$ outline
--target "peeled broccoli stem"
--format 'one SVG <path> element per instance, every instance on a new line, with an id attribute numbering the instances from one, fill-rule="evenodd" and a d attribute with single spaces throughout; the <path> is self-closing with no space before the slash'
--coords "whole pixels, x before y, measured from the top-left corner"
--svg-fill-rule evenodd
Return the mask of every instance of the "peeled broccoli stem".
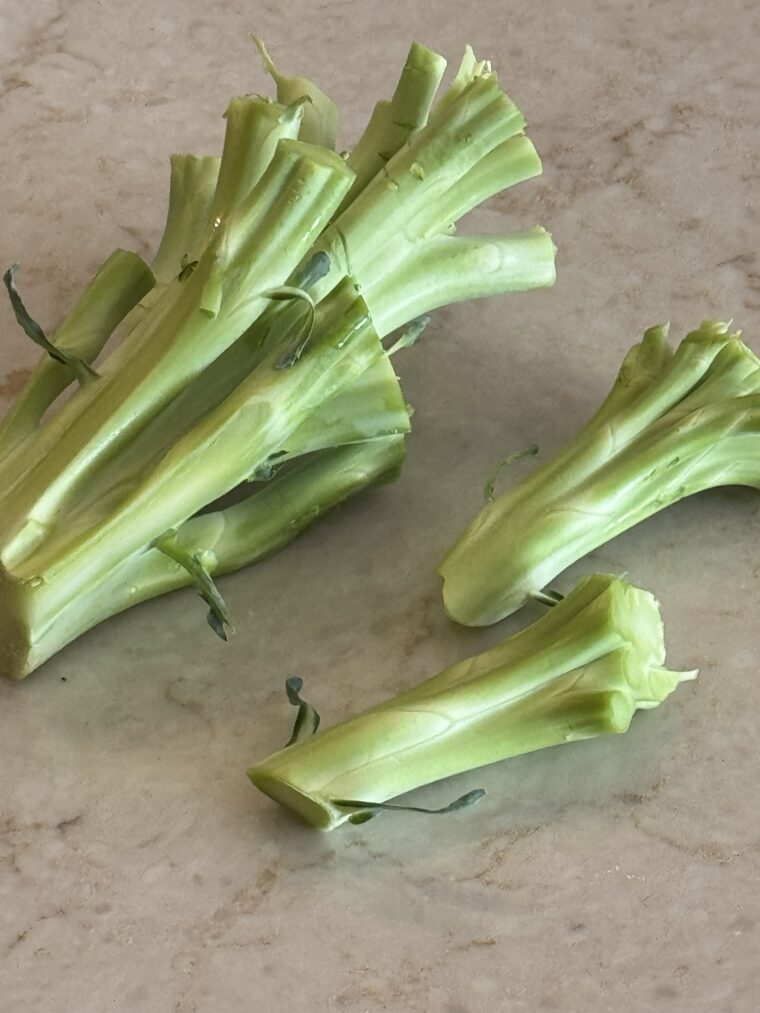
<path id="1" fill-rule="evenodd" d="M 573 440 L 525 481 L 485 506 L 447 555 L 440 566 L 446 609 L 455 620 L 471 625 L 488 625 L 515 611 L 534 593 L 546 587 L 568 566 L 622 532 L 678 500 L 705 489 L 727 485 L 760 486 L 760 361 L 724 323 L 705 322 L 671 352 L 665 327 L 652 327 L 626 357 L 612 391 L 597 413 Z"/>
<path id="2" fill-rule="evenodd" d="M 452 666 L 426 682 L 327 730 L 282 749 L 247 771 L 256 786 L 318 829 L 331 830 L 348 820 L 359 822 L 379 811 L 382 804 L 418 787 L 507 758 L 551 746 L 604 734 L 626 732 L 636 710 L 656 707 L 683 681 L 697 675 L 666 670 L 662 623 L 656 598 L 618 578 L 599 574 L 586 579 L 536 623 L 483 654 Z"/>
<path id="3" fill-rule="evenodd" d="M 145 478 L 127 489 L 114 488 L 118 501 L 85 501 L 80 512 L 68 514 L 66 525 L 51 526 L 46 537 L 9 569 L 18 587 L 31 586 L 51 617 L 73 598 L 86 594 L 121 560 L 151 544 L 163 532 L 177 526 L 255 473 L 271 456 L 287 448 L 288 438 L 319 406 L 349 384 L 384 353 L 360 300 L 348 301 L 349 291 L 344 305 L 337 307 L 338 319 L 331 333 L 344 333 L 346 340 L 340 349 L 328 343 L 316 347 L 297 369 L 278 371 L 271 367 L 257 369 L 208 417 L 177 441 L 167 453 L 157 460 Z M 40 576 L 44 579 L 44 591 L 36 585 Z"/>

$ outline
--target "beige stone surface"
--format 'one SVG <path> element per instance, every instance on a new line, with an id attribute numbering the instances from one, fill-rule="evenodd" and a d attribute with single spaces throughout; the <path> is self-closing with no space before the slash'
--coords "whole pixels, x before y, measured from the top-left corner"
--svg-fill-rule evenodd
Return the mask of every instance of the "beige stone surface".
<path id="1" fill-rule="evenodd" d="M 560 587 L 592 569 L 623 570 L 662 599 L 672 666 L 701 668 L 701 677 L 618 739 L 576 744 L 495 766 L 419 794 L 432 803 L 482 783 L 489 795 L 477 808 L 448 819 L 388 817 L 326 836 L 302 828 L 246 782 L 245 765 L 282 743 L 291 718 L 281 690 L 285 676 L 300 673 L 327 721 L 339 718 L 490 644 L 531 617 L 526 613 L 491 631 L 456 630 L 442 615 L 435 561 L 477 506 L 484 477 L 500 454 L 537 440 L 547 453 L 584 419 L 606 391 L 622 354 L 646 326 L 669 317 L 677 336 L 704 317 L 733 318 L 760 352 L 758 8 L 751 0 L 708 3 L 569 0 L 565 3 L 348 2 L 228 3 L 70 0 L 0 3 L 1 262 L 21 261 L 25 295 L 42 322 L 51 326 L 105 255 L 120 244 L 146 255 L 161 233 L 169 152 L 218 150 L 228 96 L 266 87 L 247 31 L 263 32 L 284 67 L 314 76 L 344 109 L 343 143 L 352 143 L 376 98 L 388 92 L 413 37 L 455 58 L 468 40 L 499 67 L 505 86 L 528 115 L 546 174 L 494 201 L 475 218 L 480 230 L 546 224 L 560 248 L 556 289 L 440 311 L 424 341 L 399 364 L 416 416 L 407 465 L 400 482 L 353 501 L 276 558 L 222 583 L 240 632 L 226 648 L 205 630 L 197 600 L 189 591 L 134 610 L 92 632 L 22 684 L 0 683 L 0 1009 L 5 1013 L 295 1013 L 612 1011 L 747 1012 L 760 1006 L 760 820 L 757 803 L 760 623 L 760 498 L 732 489 L 691 499 L 624 536 L 562 577 Z M 2 303 L 1 396 L 6 402 L 35 356 Z"/>

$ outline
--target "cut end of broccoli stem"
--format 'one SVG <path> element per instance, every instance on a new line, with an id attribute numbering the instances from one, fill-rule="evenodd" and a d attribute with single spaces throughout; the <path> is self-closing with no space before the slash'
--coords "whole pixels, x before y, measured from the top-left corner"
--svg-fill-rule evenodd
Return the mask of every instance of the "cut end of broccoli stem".
<path id="1" fill-rule="evenodd" d="M 32 637 L 30 626 L 29 603 L 29 589 L 15 580 L 0 567 L 0 676 L 16 679 L 23 679 L 34 667 L 31 657 Z"/>
<path id="2" fill-rule="evenodd" d="M 327 831 L 333 829 L 342 823 L 348 821 L 349 813 L 336 806 L 332 807 L 316 792 L 313 796 L 307 791 L 281 777 L 276 773 L 271 774 L 262 766 L 253 766 L 247 771 L 247 775 L 252 784 L 265 794 L 288 809 L 314 828 Z"/>
<path id="3" fill-rule="evenodd" d="M 665 670 L 665 651 L 659 607 L 654 596 L 610 575 L 597 575 L 581 582 L 540 620 L 486 653 L 454 665 L 424 683 L 351 719 L 279 751 L 247 771 L 255 786 L 318 829 L 331 830 L 362 811 L 376 809 L 416 788 L 509 757 L 560 744 L 606 734 L 625 733 L 636 710 L 654 708 L 695 673 Z M 420 808 L 392 803 L 393 808 Z"/>
<path id="4" fill-rule="evenodd" d="M 655 326 L 626 356 L 613 388 L 593 418 L 565 448 L 514 488 L 490 502 L 470 524 L 440 564 L 444 602 L 448 614 L 459 623 L 476 626 L 494 623 L 518 609 L 526 600 L 549 584 L 568 566 L 623 531 L 682 498 L 710 487 L 734 484 L 760 486 L 760 360 L 725 323 L 708 321 L 687 335 L 673 352 L 667 344 L 667 328 Z"/>

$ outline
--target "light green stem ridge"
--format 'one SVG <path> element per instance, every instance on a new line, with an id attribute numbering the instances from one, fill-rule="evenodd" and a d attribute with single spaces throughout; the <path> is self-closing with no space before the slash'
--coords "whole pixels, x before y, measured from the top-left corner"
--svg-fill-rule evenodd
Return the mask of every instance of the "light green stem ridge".
<path id="1" fill-rule="evenodd" d="M 171 327 L 160 314 L 150 314 L 106 362 L 98 383 L 74 397 L 41 433 L 24 463 L 9 458 L 4 462 L 13 478 L 0 502 L 6 536 L 3 548 L 3 562 L 11 568 L 45 538 L 54 515 L 99 463 L 119 451 L 149 420 L 243 332 L 269 304 L 267 298 L 257 293 L 277 286 L 290 273 L 326 223 L 354 177 L 338 156 L 303 142 L 283 140 L 261 182 L 217 235 L 184 287 L 171 313 Z M 214 303 L 214 311 L 202 307 Z"/>
<path id="2" fill-rule="evenodd" d="M 264 458 L 262 448 L 251 458 L 239 459 L 240 479 L 249 479 L 300 455 L 324 448 L 407 431 L 410 427 L 408 411 L 398 379 L 387 356 L 379 355 L 362 373 L 344 387 L 342 377 L 336 375 L 337 391 L 327 398 L 270 453 L 277 454 L 270 461 Z M 241 384 L 235 386 L 208 400 L 206 412 L 195 413 L 192 398 L 178 397 L 140 435 L 126 450 L 111 461 L 97 476 L 68 515 L 68 527 L 63 533 L 68 538 L 74 529 L 86 530 L 103 517 L 110 517 L 159 466 L 175 445 L 203 421 L 211 426 L 224 417 L 225 402 Z M 315 348 L 336 346 L 347 336 L 341 316 L 354 297 L 349 288 L 344 286 L 320 307 Z M 363 341 L 369 341 L 372 354 L 381 351 L 368 325 Z M 255 392 L 262 374 L 252 373 L 245 389 Z M 225 494 L 229 489 L 217 489 L 215 496 Z M 292 381 L 293 377 L 283 376 L 283 383 Z M 359 316 L 363 327 L 366 318 Z"/>
<path id="3" fill-rule="evenodd" d="M 406 228 L 406 236 L 424 239 L 438 233 L 447 225 L 455 224 L 467 213 L 490 198 L 511 187 L 542 174 L 542 165 L 533 143 L 521 132 L 501 143 L 485 156 L 456 183 L 433 205 L 411 219 Z"/>
<path id="4" fill-rule="evenodd" d="M 445 607 L 453 618 L 468 625 L 486 625 L 516 611 L 534 592 L 550 584 L 563 569 L 622 532 L 678 500 L 707 488 L 735 484 L 760 487 L 760 361 L 725 325 L 706 322 L 670 353 L 664 328 L 651 328 L 626 357 L 614 387 L 595 416 L 568 445 L 526 480 L 485 506 L 440 564 Z"/>
<path id="5" fill-rule="evenodd" d="M 89 364 L 93 363 L 116 327 L 153 285 L 153 274 L 138 254 L 119 249 L 108 257 L 58 329 L 53 340 L 62 351 Z M 0 426 L 0 460 L 36 433 L 46 411 L 75 378 L 71 370 L 45 354 L 34 369 Z"/>
<path id="6" fill-rule="evenodd" d="M 424 127 L 446 67 L 446 59 L 416 42 L 412 44 L 392 101 L 378 101 L 367 127 L 348 158 L 348 164 L 356 173 L 356 179 L 340 210 L 345 208 L 387 164 L 409 139 L 411 135 Z"/>
<path id="7" fill-rule="evenodd" d="M 303 121 L 304 109 L 303 103 L 295 102 L 291 105 L 270 102 L 260 97 L 246 95 L 235 97 L 231 100 L 225 113 L 226 125 L 224 144 L 219 175 L 210 213 L 207 234 L 199 243 L 199 252 L 203 251 L 214 230 L 234 212 L 260 181 L 273 158 L 278 144 L 282 139 L 297 139 Z"/>
<path id="8" fill-rule="evenodd" d="M 163 236 L 151 265 L 157 283 L 163 286 L 175 279 L 181 270 L 183 258 L 189 256 L 205 232 L 209 222 L 220 166 L 220 158 L 216 156 L 198 156 L 187 154 L 174 154 L 170 160 L 170 184 L 168 210 Z"/>
<path id="9" fill-rule="evenodd" d="M 126 329 L 128 333 L 162 301 L 165 313 L 170 313 L 173 301 L 179 297 L 183 282 L 196 267 L 218 230 L 250 194 L 270 164 L 280 140 L 297 138 L 303 117 L 303 102 L 287 106 L 258 97 L 245 95 L 232 98 L 225 113 L 226 129 L 221 160 L 182 155 L 172 157 L 169 210 L 165 232 L 154 265 L 158 262 L 160 269 L 156 285 L 130 316 Z"/>
<path id="10" fill-rule="evenodd" d="M 200 515 L 182 525 L 176 533 L 177 545 L 191 557 L 199 555 L 213 578 L 260 561 L 280 550 L 330 510 L 353 495 L 376 484 L 395 479 L 403 463 L 405 443 L 403 435 L 375 439 L 310 455 L 281 473 L 239 503 Z M 11 587 L 0 574 L 0 650 L 0 674 L 22 678 L 79 636 L 111 616 L 144 601 L 193 583 L 189 572 L 157 549 L 135 551 L 57 608 L 50 609 L 46 583 Z"/>
<path id="11" fill-rule="evenodd" d="M 492 73 L 489 61 L 478 61 L 470 45 L 467 45 L 455 78 L 438 104 L 435 110 L 435 118 L 441 118 L 447 114 L 451 105 L 462 95 L 470 84 L 479 77 L 492 77 L 495 81 L 495 74 Z"/>
<path id="12" fill-rule="evenodd" d="M 598 575 L 585 580 L 535 624 L 482 655 L 458 663 L 415 688 L 297 744 L 277 752 L 248 770 L 254 785 L 321 830 L 333 829 L 351 817 L 351 810 L 335 805 L 335 799 L 359 799 L 380 804 L 424 785 L 507 758 L 547 747 L 604 734 L 626 732 L 635 710 L 656 707 L 683 681 L 697 674 L 666 671 L 662 622 L 655 597 L 611 575 Z"/>
<path id="13" fill-rule="evenodd" d="M 408 407 L 390 359 L 385 354 L 371 364 L 355 381 L 318 407 L 293 433 L 284 444 L 284 460 L 323 449 L 361 442 L 370 439 L 408 433 L 411 428 Z"/>

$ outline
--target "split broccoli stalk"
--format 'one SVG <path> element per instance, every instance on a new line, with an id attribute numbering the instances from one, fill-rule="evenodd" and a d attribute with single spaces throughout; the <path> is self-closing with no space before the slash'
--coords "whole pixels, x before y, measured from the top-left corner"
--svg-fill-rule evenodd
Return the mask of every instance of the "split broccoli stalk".
<path id="1" fill-rule="evenodd" d="M 565 448 L 525 481 L 486 505 L 440 564 L 445 606 L 452 618 L 467 625 L 486 625 L 514 612 L 567 567 L 622 532 L 682 498 L 712 487 L 732 485 L 760 486 L 760 361 L 724 323 L 705 322 L 673 351 L 667 341 L 667 327 L 652 327 L 627 355 L 612 390 L 596 414 Z"/>
<path id="2" fill-rule="evenodd" d="M 209 623 L 224 637 L 232 619 L 212 577 L 271 553 L 343 498 L 399 471 L 410 416 L 388 355 L 416 339 L 430 310 L 456 300 L 552 284 L 555 247 L 541 228 L 506 237 L 458 238 L 451 235 L 459 218 L 486 198 L 542 170 L 537 154 L 523 133 L 525 121 L 487 66 L 468 53 L 452 86 L 432 104 L 446 61 L 414 44 L 393 99 L 383 104 L 347 160 L 334 153 L 335 109 L 311 82 L 282 76 L 263 51 L 277 85 L 278 102 L 247 96 L 230 101 L 222 158 L 174 156 L 166 229 L 151 270 L 136 255 L 118 251 L 107 263 L 51 341 L 27 310 L 17 287 L 16 265 L 4 275 L 17 321 L 46 353 L 0 431 L 0 672 L 21 678 L 95 623 L 139 601 L 184 584 L 194 584 L 209 607 Z M 122 340 L 101 363 L 96 359 L 119 321 Z M 382 339 L 411 322 L 390 350 Z M 236 505 L 219 501 L 235 490 Z M 55 401 L 69 387 L 68 401 Z"/>
<path id="3" fill-rule="evenodd" d="M 628 729 L 634 711 L 658 706 L 681 682 L 697 675 L 666 670 L 663 627 L 656 598 L 618 578 L 599 574 L 586 579 L 536 623 L 483 654 L 454 665 L 426 682 L 326 731 L 315 732 L 319 723 L 314 710 L 300 700 L 291 681 L 289 694 L 300 707 L 295 732 L 288 746 L 248 770 L 249 777 L 257 787 L 317 828 L 330 830 L 347 821 L 362 822 L 387 808 L 413 808 L 386 802 L 418 787 L 507 758 L 546 747 Z M 476 789 L 441 810 L 415 810 L 447 812 L 476 800 L 483 794 Z"/>

